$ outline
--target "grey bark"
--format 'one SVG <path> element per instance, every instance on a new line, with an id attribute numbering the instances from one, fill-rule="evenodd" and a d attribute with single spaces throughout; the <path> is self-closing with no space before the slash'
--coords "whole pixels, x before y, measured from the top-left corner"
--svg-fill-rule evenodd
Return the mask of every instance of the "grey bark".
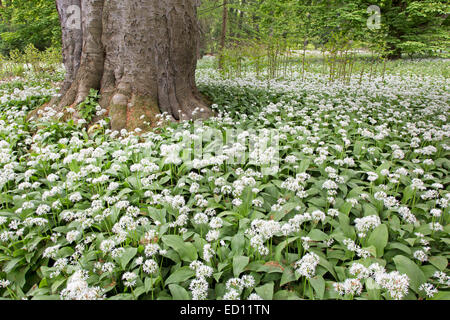
<path id="1" fill-rule="evenodd" d="M 62 44 L 63 63 L 64 63 L 66 70 L 66 76 L 61 89 L 61 93 L 66 92 L 73 80 L 74 80 L 80 64 L 82 48 L 82 31 L 69 24 L 70 15 L 75 13 L 69 11 L 69 7 L 73 5 L 81 8 L 80 0 L 73 0 L 67 1 L 57 0 L 56 5 L 61 24 L 62 34 L 63 39 L 65 39 Z"/>
<path id="2" fill-rule="evenodd" d="M 163 112 L 168 113 L 175 120 L 206 118 L 213 115 L 204 98 L 199 94 L 195 82 L 199 26 L 196 16 L 196 0 L 135 0 L 131 1 L 115 0 L 56 0 L 63 33 L 63 56 L 67 74 L 61 90 L 61 97 L 55 103 L 57 108 L 63 111 L 65 107 L 79 104 L 86 98 L 91 88 L 99 89 L 101 96 L 100 105 L 108 110 L 113 130 L 141 128 L 145 130 L 145 122 L 150 122 L 152 126 L 156 125 L 156 115 Z M 67 27 L 68 14 L 67 9 L 71 5 L 81 5 L 81 30 L 75 30 Z"/>

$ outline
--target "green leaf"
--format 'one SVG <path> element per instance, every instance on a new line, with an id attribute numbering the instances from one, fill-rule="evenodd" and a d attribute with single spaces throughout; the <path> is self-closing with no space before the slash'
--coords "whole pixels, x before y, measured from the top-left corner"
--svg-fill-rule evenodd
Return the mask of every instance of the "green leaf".
<path id="1" fill-rule="evenodd" d="M 167 285 L 175 283 L 180 283 L 185 281 L 189 279 L 195 275 L 195 271 L 193 270 L 189 267 L 185 266 L 178 269 L 167 278 L 165 282 L 165 285 Z"/>
<path id="2" fill-rule="evenodd" d="M 328 235 L 321 231 L 322 230 L 317 229 L 312 229 L 308 235 L 312 240 L 317 241 L 324 241 L 328 239 Z"/>
<path id="3" fill-rule="evenodd" d="M 413 190 L 411 186 L 408 186 L 403 189 L 403 195 L 402 202 L 405 203 L 413 197 L 415 191 Z"/>
<path id="4" fill-rule="evenodd" d="M 173 298 L 173 300 L 189 300 L 191 299 L 187 290 L 180 286 L 176 284 L 170 284 L 169 287 L 169 289 Z"/>
<path id="5" fill-rule="evenodd" d="M 57 293 L 57 289 L 68 279 L 62 278 L 64 279 L 60 279 L 54 282 L 51 286 L 51 292 L 53 293 Z"/>
<path id="6" fill-rule="evenodd" d="M 154 286 L 155 283 L 159 280 L 158 278 L 154 278 L 146 277 L 144 283 L 144 292 L 148 293 Z"/>
<path id="7" fill-rule="evenodd" d="M 197 256 L 197 251 L 193 244 L 192 243 L 184 242 L 181 236 L 175 235 L 164 235 L 161 239 L 166 245 L 172 248 L 179 254 L 181 259 L 184 261 L 191 262 L 197 259 L 198 255 Z"/>
<path id="8" fill-rule="evenodd" d="M 377 215 L 378 215 L 378 211 L 377 210 L 372 204 L 368 203 L 365 203 L 362 205 L 363 207 L 364 216 Z"/>
<path id="9" fill-rule="evenodd" d="M 319 264 L 332 274 L 335 279 L 338 280 L 338 277 L 336 273 L 335 269 L 331 263 L 327 260 L 325 258 L 319 257 Z"/>
<path id="10" fill-rule="evenodd" d="M 235 277 L 238 277 L 249 263 L 249 257 L 245 256 L 237 256 L 233 257 L 233 272 Z"/>
<path id="11" fill-rule="evenodd" d="M 319 299 L 323 299 L 323 298 L 325 291 L 325 280 L 320 276 L 312 278 L 310 278 L 309 281 L 311 285 L 316 293 L 316 294 Z"/>
<path id="12" fill-rule="evenodd" d="M 434 295 L 430 300 L 450 300 L 450 291 L 440 291 Z"/>
<path id="13" fill-rule="evenodd" d="M 57 253 L 56 258 L 65 258 L 72 255 L 74 253 L 74 249 L 73 249 L 70 247 L 62 247 Z"/>
<path id="14" fill-rule="evenodd" d="M 296 281 L 296 279 L 294 271 L 292 267 L 286 267 L 283 272 L 280 282 L 280 286 L 282 286 L 289 282 Z"/>
<path id="15" fill-rule="evenodd" d="M 442 271 L 443 271 L 447 268 L 448 264 L 448 259 L 442 256 L 433 256 L 429 258 L 429 262 L 437 268 Z"/>
<path id="16" fill-rule="evenodd" d="M 384 252 L 384 248 L 385 248 L 388 242 L 388 229 L 386 225 L 385 224 L 381 224 L 373 230 L 370 235 L 367 242 L 368 246 L 373 245 L 376 249 L 376 253 L 377 257 L 381 257 L 382 256 Z"/>
<path id="17" fill-rule="evenodd" d="M 278 290 L 273 296 L 273 300 L 301 300 L 301 299 L 295 292 L 286 290 Z"/>
<path id="18" fill-rule="evenodd" d="M 348 216 L 352 208 L 352 204 L 349 202 L 345 202 L 339 209 L 340 212 Z"/>
<path id="19" fill-rule="evenodd" d="M 365 280 L 365 284 L 368 294 L 370 300 L 380 300 L 380 291 L 379 286 L 372 278 L 368 278 Z"/>
<path id="20" fill-rule="evenodd" d="M 125 270 L 127 265 L 130 261 L 137 253 L 137 248 L 131 247 L 127 248 L 126 248 L 123 254 L 118 258 L 117 259 L 121 266 L 123 270 Z"/>
<path id="21" fill-rule="evenodd" d="M 299 238 L 299 236 L 295 236 L 297 237 L 292 237 L 287 239 L 287 241 L 285 240 L 282 241 L 276 246 L 275 251 L 275 261 L 281 261 L 282 257 L 282 252 L 286 247 L 286 246 Z"/>
<path id="22" fill-rule="evenodd" d="M 19 257 L 11 260 L 3 267 L 3 271 L 6 273 L 8 273 L 15 268 L 18 263 L 25 258 L 23 257 Z"/>
<path id="23" fill-rule="evenodd" d="M 306 158 L 304 159 L 300 162 L 300 164 L 298 170 L 299 173 L 305 172 L 308 168 L 310 164 L 310 159 Z"/>
<path id="24" fill-rule="evenodd" d="M 348 216 L 340 212 L 338 217 L 339 219 L 339 225 L 345 236 L 349 238 L 354 239 L 355 235 L 355 231 L 353 227 L 351 226 L 350 225 L 350 220 Z"/>
<path id="25" fill-rule="evenodd" d="M 277 211 L 274 215 L 273 221 L 278 221 L 282 219 L 282 218 L 296 207 L 298 206 L 298 203 L 291 202 L 284 204 L 280 211 Z"/>
<path id="26" fill-rule="evenodd" d="M 401 273 L 405 274 L 410 278 L 410 283 L 409 285 L 412 290 L 417 293 L 419 292 L 419 286 L 427 281 L 424 274 L 416 264 L 408 258 L 402 255 L 396 255 L 393 259 L 397 269 Z"/>
<path id="27" fill-rule="evenodd" d="M 354 149 L 353 153 L 356 155 L 360 155 L 362 150 L 362 148 L 364 145 L 364 141 L 358 141 L 360 140 L 356 141 L 354 145 Z"/>
<path id="28" fill-rule="evenodd" d="M 243 234 L 241 233 L 237 233 L 239 234 L 234 235 L 231 241 L 231 246 L 232 252 L 239 255 L 243 252 L 245 244 L 245 238 Z"/>
<path id="29" fill-rule="evenodd" d="M 387 244 L 386 249 L 397 249 L 402 251 L 409 255 L 411 255 L 411 249 L 407 246 L 399 242 L 390 242 L 392 243 L 388 243 L 388 246 Z"/>
<path id="30" fill-rule="evenodd" d="M 40 295 L 39 296 L 35 296 L 30 300 L 60 300 L 60 295 Z"/>
<path id="31" fill-rule="evenodd" d="M 256 293 L 264 300 L 272 300 L 273 298 L 274 285 L 273 281 L 262 286 L 255 288 Z"/>
<path id="32" fill-rule="evenodd" d="M 327 204 L 326 201 L 322 198 L 315 197 L 317 198 L 312 198 L 307 200 L 308 203 L 311 203 L 319 208 L 325 208 Z"/>

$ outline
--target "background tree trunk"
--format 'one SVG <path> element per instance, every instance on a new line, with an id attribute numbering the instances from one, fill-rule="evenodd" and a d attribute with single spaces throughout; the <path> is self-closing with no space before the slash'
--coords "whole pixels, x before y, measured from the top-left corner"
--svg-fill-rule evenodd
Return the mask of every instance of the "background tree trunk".
<path id="1" fill-rule="evenodd" d="M 166 112 L 172 119 L 180 120 L 206 118 L 213 114 L 196 88 L 195 79 L 195 72 L 197 60 L 197 44 L 199 31 L 194 0 L 136 0 L 132 1 L 114 0 L 56 0 L 62 28 L 63 56 L 67 74 L 59 97 L 51 102 L 58 112 L 63 112 L 66 106 L 75 106 L 85 100 L 91 88 L 100 90 L 100 105 L 108 111 L 112 130 L 128 129 L 133 130 L 138 127 L 145 130 L 149 122 L 151 127 L 158 125 L 157 115 Z M 74 29 L 74 21 L 77 13 L 67 10 L 79 5 L 81 16 L 81 29 Z"/>
<path id="2" fill-rule="evenodd" d="M 226 37 L 227 29 L 228 11 L 227 4 L 227 0 L 223 0 L 222 23 L 219 52 L 219 69 L 222 70 L 223 68 L 223 57 L 225 46 Z"/>

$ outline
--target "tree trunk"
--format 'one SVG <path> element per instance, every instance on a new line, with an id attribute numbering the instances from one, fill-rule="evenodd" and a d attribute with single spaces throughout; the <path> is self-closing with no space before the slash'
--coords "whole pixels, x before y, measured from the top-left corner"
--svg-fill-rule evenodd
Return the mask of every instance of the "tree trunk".
<path id="1" fill-rule="evenodd" d="M 219 65 L 219 69 L 222 70 L 223 68 L 223 57 L 225 46 L 227 28 L 228 12 L 227 4 L 227 0 L 223 0 L 222 22 L 221 36 L 220 39 Z"/>
<path id="2" fill-rule="evenodd" d="M 64 112 L 66 106 L 75 106 L 85 100 L 91 88 L 100 90 L 101 98 L 99 104 L 108 111 L 112 130 L 133 130 L 138 127 L 144 130 L 157 125 L 159 113 L 166 113 L 175 120 L 182 120 L 206 118 L 213 114 L 198 91 L 195 82 L 195 71 L 197 59 L 198 23 L 196 17 L 195 0 L 136 0 L 132 1 L 114 0 L 80 0 L 56 0 L 62 28 L 63 56 L 67 74 L 59 96 L 50 103 L 56 106 L 56 111 Z M 76 12 L 67 9 L 80 7 L 81 29 L 76 29 Z M 65 118 L 78 116 L 65 114 Z"/>

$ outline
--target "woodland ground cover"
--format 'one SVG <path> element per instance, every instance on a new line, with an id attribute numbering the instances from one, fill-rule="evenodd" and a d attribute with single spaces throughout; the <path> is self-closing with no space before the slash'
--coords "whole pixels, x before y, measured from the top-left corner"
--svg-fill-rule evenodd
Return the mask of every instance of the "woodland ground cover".
<path id="1" fill-rule="evenodd" d="M 50 107 L 40 120 L 26 121 L 27 113 L 57 93 L 56 83 L 63 79 L 63 71 L 42 78 L 32 72 L 0 83 L 0 297 L 8 299 L 449 299 L 449 173 L 450 166 L 449 79 L 443 72 L 449 60 L 399 61 L 383 75 L 354 75 L 348 82 L 334 81 L 318 70 L 304 73 L 293 70 L 284 78 L 268 80 L 249 73 L 230 79 L 224 78 L 211 67 L 212 58 L 205 58 L 199 64 L 197 79 L 199 89 L 213 101 L 217 116 L 202 123 L 169 123 L 152 133 L 110 133 L 107 120 L 86 128 L 84 119 L 67 123 L 50 121 L 54 113 Z M 186 161 L 184 152 L 200 140 L 204 151 L 215 150 L 217 141 L 200 138 L 208 131 L 224 133 L 222 153 Z M 97 94 L 93 92 L 82 108 L 86 119 L 103 112 L 96 104 Z"/>

